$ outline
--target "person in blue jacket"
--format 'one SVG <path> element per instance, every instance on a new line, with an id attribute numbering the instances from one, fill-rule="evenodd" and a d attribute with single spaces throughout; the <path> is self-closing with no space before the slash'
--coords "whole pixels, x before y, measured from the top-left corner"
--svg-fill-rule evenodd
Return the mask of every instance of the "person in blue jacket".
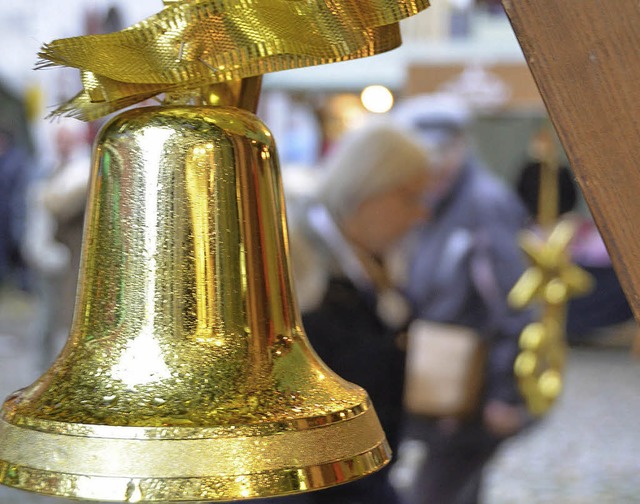
<path id="1" fill-rule="evenodd" d="M 407 242 L 402 255 L 406 267 L 402 274 L 405 290 L 419 317 L 434 322 L 472 327 L 488 344 L 488 355 L 485 370 L 483 396 L 474 414 L 468 420 L 409 416 L 407 437 L 426 444 L 427 455 L 422 466 L 415 470 L 415 480 L 409 493 L 413 504 L 474 504 L 479 501 L 484 468 L 503 440 L 519 432 L 529 421 L 513 370 L 521 330 L 533 320 L 530 312 L 512 310 L 507 303 L 506 296 L 527 266 L 517 242 L 518 233 L 527 226 L 527 212 L 516 194 L 482 164 L 474 153 L 468 135 L 473 116 L 465 102 L 456 96 L 436 94 L 414 97 L 400 104 L 394 113 L 395 120 L 414 131 L 432 156 L 435 182 L 428 191 L 432 217 L 420 226 Z"/>

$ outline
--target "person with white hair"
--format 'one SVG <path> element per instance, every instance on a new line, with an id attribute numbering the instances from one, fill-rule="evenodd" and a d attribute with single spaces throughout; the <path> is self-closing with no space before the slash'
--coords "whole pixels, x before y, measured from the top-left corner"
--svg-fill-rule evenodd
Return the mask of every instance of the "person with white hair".
<path id="1" fill-rule="evenodd" d="M 507 294 L 526 268 L 526 262 L 517 243 L 517 235 L 527 224 L 527 213 L 517 195 L 482 164 L 473 153 L 468 133 L 473 117 L 465 102 L 456 96 L 438 94 L 414 97 L 400 103 L 394 113 L 394 120 L 415 132 L 432 155 L 435 182 L 427 192 L 433 216 L 415 232 L 404 251 L 407 266 L 403 274 L 405 290 L 420 318 L 433 322 L 471 327 L 488 345 L 488 356 L 483 380 L 484 387 L 481 401 L 470 419 L 437 418 L 422 416 L 409 416 L 408 439 L 425 443 L 427 455 L 422 466 L 418 468 L 411 492 L 412 504 L 476 504 L 480 497 L 483 470 L 503 440 L 519 432 L 530 420 L 517 385 L 513 367 L 518 351 L 518 338 L 523 328 L 532 321 L 530 312 L 510 310 L 506 300 Z"/>
<path id="2" fill-rule="evenodd" d="M 407 234 L 412 227 L 429 217 L 423 197 L 430 180 L 429 157 L 416 138 L 399 128 L 381 124 L 372 124 L 345 135 L 319 172 L 318 186 L 304 212 L 297 206 L 298 212 L 289 216 L 290 238 L 294 276 L 299 299 L 306 299 L 301 309 L 303 324 L 312 346 L 321 359 L 342 378 L 361 386 L 368 392 L 393 451 L 397 449 L 403 416 L 402 398 L 405 356 L 402 333 L 411 316 L 409 305 L 386 277 L 384 262 L 387 251 Z M 388 468 L 360 480 L 317 492 L 269 500 L 270 502 L 324 504 L 394 504 L 400 502 L 399 496 L 388 481 Z M 311 298 L 305 294 L 309 290 L 315 293 Z"/>

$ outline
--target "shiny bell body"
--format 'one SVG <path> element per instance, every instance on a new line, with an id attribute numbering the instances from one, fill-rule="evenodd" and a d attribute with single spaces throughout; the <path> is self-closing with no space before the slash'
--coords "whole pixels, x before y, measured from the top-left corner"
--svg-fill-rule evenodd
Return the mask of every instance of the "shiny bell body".
<path id="1" fill-rule="evenodd" d="M 36 383 L 10 396 L 2 407 L 0 421 L 0 482 L 17 488 L 79 499 L 132 502 L 229 500 L 285 494 L 321 488 L 361 477 L 385 465 L 390 456 L 384 434 L 365 391 L 339 378 L 318 359 L 306 340 L 295 300 L 288 260 L 287 230 L 279 171 L 273 138 L 253 113 L 230 107 L 150 107 L 128 111 L 112 119 L 101 131 L 94 155 L 75 315 L 70 336 L 59 358 Z"/>

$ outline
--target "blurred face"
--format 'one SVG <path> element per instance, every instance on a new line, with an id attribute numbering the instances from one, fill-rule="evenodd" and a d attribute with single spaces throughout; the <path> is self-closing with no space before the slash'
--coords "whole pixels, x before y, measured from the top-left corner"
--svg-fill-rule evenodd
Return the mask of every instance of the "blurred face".
<path id="1" fill-rule="evenodd" d="M 433 205 L 437 204 L 449 191 L 456 179 L 467 158 L 467 147 L 464 137 L 459 136 L 437 147 L 433 147 L 433 152 L 435 152 L 435 162 L 438 167 L 434 174 L 434 178 L 428 190 L 428 200 Z"/>
<path id="2" fill-rule="evenodd" d="M 426 172 L 409 179 L 405 182 L 386 191 L 374 195 L 362 202 L 359 206 L 343 223 L 344 234 L 357 245 L 373 255 L 380 255 L 406 235 L 409 230 L 417 224 L 425 221 L 428 217 L 428 209 L 426 205 L 424 196 L 430 180 Z"/>

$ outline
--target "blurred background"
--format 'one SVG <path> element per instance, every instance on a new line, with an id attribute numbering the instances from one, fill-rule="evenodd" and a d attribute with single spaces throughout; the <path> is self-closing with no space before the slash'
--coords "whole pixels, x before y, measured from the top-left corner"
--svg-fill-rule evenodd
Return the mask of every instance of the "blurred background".
<path id="1" fill-rule="evenodd" d="M 22 0 L 18 2 L 0 2 L 0 44 L 5 48 L 0 64 L 0 386 L 0 398 L 34 381 L 49 365 L 65 340 L 76 277 L 91 144 L 100 122 L 85 124 L 72 119 L 45 120 L 50 109 L 80 90 L 78 72 L 68 69 L 33 70 L 40 45 L 57 38 L 118 30 L 160 10 L 160 0 L 58 0 Z M 546 111 L 501 4 L 496 0 L 433 0 L 433 7 L 401 23 L 404 46 L 385 54 L 361 60 L 265 75 L 259 113 L 276 137 L 287 191 L 304 191 L 304 174 L 316 167 L 339 137 L 374 115 L 390 114 L 395 103 L 413 95 L 446 92 L 463 96 L 474 109 L 473 140 L 483 161 L 508 184 L 515 187 L 523 167 L 530 159 L 540 133 L 550 127 Z M 640 437 L 636 429 L 640 398 L 635 391 L 640 381 L 640 369 L 634 353 L 636 326 L 607 259 L 607 273 L 601 280 L 609 298 L 618 297 L 616 312 L 604 326 L 572 333 L 564 395 L 536 429 L 509 442 L 492 465 L 484 499 L 485 504 L 530 503 L 596 504 L 640 502 Z M 1 504 L 62 502 L 0 487 Z M 400 488 L 413 478 L 410 449 L 394 474 Z M 593 305 L 575 306 L 570 316 L 579 321 L 592 314 Z M 576 211 L 589 220 L 589 212 L 579 193 Z M 561 147 L 554 137 L 560 164 L 568 164 Z M 606 257 L 601 241 L 593 245 Z"/>

